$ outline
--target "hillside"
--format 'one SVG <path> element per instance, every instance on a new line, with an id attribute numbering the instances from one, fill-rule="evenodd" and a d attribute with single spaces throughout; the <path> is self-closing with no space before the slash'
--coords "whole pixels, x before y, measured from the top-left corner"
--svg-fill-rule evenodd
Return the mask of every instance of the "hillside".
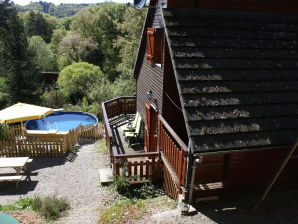
<path id="1" fill-rule="evenodd" d="M 20 5 L 16 5 L 17 11 L 20 12 L 24 12 L 32 10 L 34 10 L 49 14 L 50 15 L 60 18 L 71 16 L 73 15 L 82 9 L 88 6 L 90 4 L 64 4 L 56 5 L 52 3 L 39 1 L 40 2 L 31 2 L 30 4 L 22 6 Z"/>

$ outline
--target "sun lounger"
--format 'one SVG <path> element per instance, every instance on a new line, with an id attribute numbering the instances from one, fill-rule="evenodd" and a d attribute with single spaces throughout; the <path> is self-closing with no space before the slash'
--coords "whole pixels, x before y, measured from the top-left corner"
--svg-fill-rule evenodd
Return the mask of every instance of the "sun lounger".
<path id="1" fill-rule="evenodd" d="M 121 127 L 121 129 L 124 133 L 127 132 L 131 132 L 135 131 L 137 124 L 141 118 L 140 114 L 137 112 L 135 116 L 135 119 L 131 122 L 130 122 L 125 125 Z"/>
<path id="2" fill-rule="evenodd" d="M 142 120 L 140 119 L 139 119 L 136 125 L 135 131 L 132 131 L 124 132 L 125 139 L 129 144 L 128 146 L 130 147 L 132 143 L 138 141 L 139 139 L 139 138 L 141 131 L 141 124 Z"/>

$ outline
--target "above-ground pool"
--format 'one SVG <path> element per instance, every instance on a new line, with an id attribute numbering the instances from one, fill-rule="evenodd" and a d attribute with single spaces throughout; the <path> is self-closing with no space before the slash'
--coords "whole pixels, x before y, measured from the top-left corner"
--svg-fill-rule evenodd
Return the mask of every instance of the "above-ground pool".
<path id="1" fill-rule="evenodd" d="M 32 120 L 26 122 L 26 129 L 29 130 L 53 130 L 64 131 L 68 131 L 75 128 L 80 124 L 84 126 L 87 125 L 92 124 L 96 125 L 98 121 L 96 117 L 94 115 L 87 113 L 80 112 L 64 111 L 58 111 L 60 112 L 55 112 L 42 119 Z"/>

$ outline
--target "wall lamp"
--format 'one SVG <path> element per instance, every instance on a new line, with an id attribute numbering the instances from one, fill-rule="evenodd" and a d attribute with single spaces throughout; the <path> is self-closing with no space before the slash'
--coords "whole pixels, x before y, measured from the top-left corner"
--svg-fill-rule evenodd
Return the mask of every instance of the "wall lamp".
<path id="1" fill-rule="evenodd" d="M 147 98 L 150 100 L 152 100 L 152 94 L 153 96 L 152 90 L 150 90 L 146 92 Z"/>

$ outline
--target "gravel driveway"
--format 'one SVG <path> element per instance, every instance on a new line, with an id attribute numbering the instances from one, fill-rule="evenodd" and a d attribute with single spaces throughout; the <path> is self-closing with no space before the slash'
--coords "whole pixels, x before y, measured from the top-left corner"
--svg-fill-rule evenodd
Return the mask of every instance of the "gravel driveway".
<path id="1" fill-rule="evenodd" d="M 36 196 L 34 195 L 45 196 L 54 194 L 65 197 L 69 200 L 72 209 L 69 211 L 69 215 L 62 218 L 58 223 L 81 224 L 95 224 L 98 218 L 98 209 L 113 200 L 116 196 L 107 189 L 100 187 L 99 178 L 99 168 L 108 167 L 109 165 L 109 157 L 96 151 L 99 144 L 95 143 L 90 145 L 83 146 L 77 154 L 71 154 L 66 158 L 57 157 L 55 158 L 36 158 L 29 166 L 32 173 L 31 182 L 22 182 L 16 192 L 13 183 L 1 183 L 0 188 L 0 204 L 4 204 L 13 202 L 24 196 Z"/>
<path id="2" fill-rule="evenodd" d="M 70 155 L 66 158 L 44 158 L 34 159 L 30 167 L 32 174 L 32 181 L 21 183 L 18 190 L 16 191 L 13 183 L 1 183 L 0 188 L 0 204 L 10 203 L 17 200 L 23 196 L 45 196 L 54 194 L 68 198 L 72 208 L 67 215 L 57 222 L 57 224 L 96 224 L 98 217 L 98 209 L 103 208 L 117 197 L 112 191 L 99 186 L 99 168 L 109 167 L 109 158 L 101 153 L 97 152 L 98 143 L 83 146 L 77 154 Z M 133 224 L 204 224 L 217 223 L 224 224 L 237 223 L 261 224 L 298 223 L 298 190 L 285 190 L 278 192 L 271 192 L 256 214 L 251 214 L 251 209 L 261 195 L 250 196 L 229 200 L 202 202 L 197 205 L 199 213 L 193 216 L 181 216 L 178 210 L 168 211 L 138 220 Z"/>

